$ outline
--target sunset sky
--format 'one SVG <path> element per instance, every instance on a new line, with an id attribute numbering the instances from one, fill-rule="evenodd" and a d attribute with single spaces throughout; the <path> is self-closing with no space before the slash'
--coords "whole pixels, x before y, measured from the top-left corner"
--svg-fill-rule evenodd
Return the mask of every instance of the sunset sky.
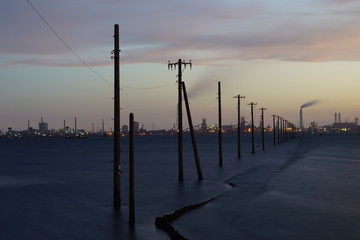
<path id="1" fill-rule="evenodd" d="M 62 128 L 64 119 L 72 128 L 75 116 L 78 121 L 78 128 L 91 129 L 93 121 L 96 128 L 101 127 L 101 119 L 105 120 L 105 129 L 111 129 L 113 122 L 113 62 L 112 58 L 114 24 L 120 25 L 122 124 L 127 124 L 129 112 L 133 112 L 136 120 L 147 129 L 170 129 L 176 121 L 177 93 L 177 71 L 168 71 L 168 61 L 175 62 L 180 58 L 193 63 L 193 67 L 184 69 L 183 77 L 189 93 L 194 125 L 200 124 L 202 118 L 206 118 L 209 125 L 217 123 L 217 82 L 222 81 L 223 124 L 236 124 L 236 101 L 233 97 L 238 94 L 247 96 L 241 106 L 243 114 L 249 122 L 250 102 L 256 102 L 255 123 L 259 123 L 261 106 L 266 108 L 266 124 L 272 124 L 272 114 L 279 115 L 298 125 L 300 105 L 318 99 L 317 104 L 303 110 L 305 127 L 313 120 L 322 125 L 334 123 L 334 112 L 340 112 L 343 121 L 354 122 L 354 118 L 360 116 L 360 2 L 352 0 L 305 0 L 301 1 L 283 0 L 198 0 L 187 1 L 155 0 L 151 1 L 137 0 L 61 0 L 0 0 L 0 130 L 6 131 L 8 127 L 18 130 L 26 129 L 28 119 L 32 127 L 37 128 L 41 117 L 54 129 Z M 43 22 L 37 11 L 47 23 Z"/>

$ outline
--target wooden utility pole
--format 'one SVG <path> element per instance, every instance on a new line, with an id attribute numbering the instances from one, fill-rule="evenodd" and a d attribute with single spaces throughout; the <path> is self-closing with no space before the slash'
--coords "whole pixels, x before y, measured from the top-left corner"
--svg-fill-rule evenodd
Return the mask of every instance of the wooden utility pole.
<path id="1" fill-rule="evenodd" d="M 277 122 L 278 135 L 277 133 L 278 136 L 278 144 L 280 144 L 280 116 L 276 116 L 278 117 Z"/>
<path id="2" fill-rule="evenodd" d="M 254 106 L 258 104 L 256 103 L 251 102 L 250 104 L 247 104 L 251 106 L 251 119 L 252 125 L 251 129 L 252 135 L 252 152 L 254 155 L 255 151 L 254 135 L 254 123 L 253 108 Z"/>
<path id="3" fill-rule="evenodd" d="M 276 144 L 276 132 L 275 117 L 277 116 L 273 115 L 272 114 L 273 118 L 273 146 L 277 145 Z"/>
<path id="4" fill-rule="evenodd" d="M 264 110 L 268 110 L 267 109 L 262 107 L 261 109 L 260 107 L 260 109 L 262 113 L 261 118 L 262 126 L 261 124 L 262 138 L 262 149 L 265 150 L 265 146 L 264 135 Z"/>
<path id="5" fill-rule="evenodd" d="M 238 159 L 241 158 L 241 125 L 240 120 L 241 122 L 241 117 L 240 104 L 241 98 L 245 98 L 245 96 L 240 96 L 239 94 L 236 96 L 232 98 L 237 98 L 237 122 L 238 126 L 237 131 L 237 151 Z"/>
<path id="6" fill-rule="evenodd" d="M 187 113 L 189 126 L 191 137 L 193 148 L 197 172 L 199 182 L 200 181 L 203 179 L 200 163 L 197 145 L 196 142 L 195 135 L 193 127 L 192 119 L 191 115 L 190 108 L 187 95 L 185 84 L 185 82 L 182 82 L 183 91 L 184 95 L 185 104 Z"/>
<path id="7" fill-rule="evenodd" d="M 134 226 L 135 222 L 135 180 L 134 159 L 134 114 L 130 112 L 129 117 L 129 186 L 130 184 L 129 193 L 129 224 Z"/>
<path id="8" fill-rule="evenodd" d="M 119 25 L 115 23 L 114 30 L 114 48 L 113 55 L 114 63 L 114 196 L 113 203 L 115 208 L 120 208 L 121 204 L 121 193 L 120 189 L 121 183 L 121 179 L 120 174 L 121 176 L 120 153 L 120 73 L 119 75 L 120 69 L 119 64 L 120 60 L 119 39 Z"/>
<path id="9" fill-rule="evenodd" d="M 187 62 L 183 61 L 179 58 L 178 62 L 170 63 L 170 61 L 169 60 L 168 67 L 169 70 L 174 68 L 174 69 L 178 68 L 178 179 L 179 181 L 183 181 L 183 133 L 182 114 L 182 83 L 181 85 L 182 80 L 182 76 L 183 66 L 184 68 L 188 65 L 189 65 L 191 69 L 192 65 L 191 61 Z"/>
<path id="10" fill-rule="evenodd" d="M 219 126 L 218 127 L 219 147 L 219 166 L 221 167 L 223 165 L 222 148 L 222 124 L 221 107 L 221 83 L 219 80 L 218 85 L 218 122 Z"/>

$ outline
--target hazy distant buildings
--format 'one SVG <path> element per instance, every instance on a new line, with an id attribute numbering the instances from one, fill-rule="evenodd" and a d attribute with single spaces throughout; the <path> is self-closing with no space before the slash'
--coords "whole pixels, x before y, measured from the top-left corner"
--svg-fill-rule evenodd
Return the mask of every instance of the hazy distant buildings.
<path id="1" fill-rule="evenodd" d="M 134 131 L 135 133 L 139 132 L 139 122 L 135 121 L 134 122 L 133 128 L 134 126 Z"/>
<path id="2" fill-rule="evenodd" d="M 348 122 L 347 120 L 344 122 L 341 121 L 341 114 L 339 113 L 335 113 L 334 116 L 334 122 L 332 126 L 327 126 L 325 127 L 326 131 L 331 132 L 338 134 L 346 133 L 344 134 L 351 133 L 359 133 L 359 122 L 357 117 L 356 119 L 355 117 L 354 122 Z"/>
<path id="3" fill-rule="evenodd" d="M 41 134 L 48 132 L 48 123 L 42 121 L 44 120 L 41 118 L 41 122 L 39 124 L 39 129 L 40 133 L 43 133 Z"/>
<path id="4" fill-rule="evenodd" d="M 129 132 L 129 128 L 128 125 L 123 125 L 121 129 L 122 133 L 127 134 Z"/>

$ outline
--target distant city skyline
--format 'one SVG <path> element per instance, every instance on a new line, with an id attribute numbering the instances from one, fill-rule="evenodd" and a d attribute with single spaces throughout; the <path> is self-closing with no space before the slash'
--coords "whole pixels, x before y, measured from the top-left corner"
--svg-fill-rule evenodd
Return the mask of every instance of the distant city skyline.
<path id="1" fill-rule="evenodd" d="M 355 118 L 360 117 L 360 97 L 358 93 L 360 72 L 360 39 L 359 22 L 360 2 L 349 0 L 305 0 L 300 2 L 274 0 L 210 1 L 122 1 L 103 0 L 85 1 L 41 1 L 37 0 L 15 1 L 4 0 L 0 12 L 0 129 L 5 132 L 8 127 L 19 130 L 26 129 L 28 119 L 34 128 L 42 118 L 49 123 L 49 129 L 61 129 L 65 120 L 72 126 L 73 119 L 77 116 L 79 128 L 91 129 L 93 123 L 101 128 L 101 122 L 104 118 L 106 128 L 111 130 L 113 123 L 113 61 L 110 54 L 113 49 L 113 25 L 120 24 L 121 125 L 127 124 L 129 112 L 133 112 L 136 120 L 147 129 L 171 129 L 176 122 L 177 94 L 176 71 L 168 71 L 167 63 L 180 59 L 193 62 L 193 68 L 184 70 L 183 78 L 187 86 L 194 124 L 198 124 L 206 117 L 208 124 L 217 124 L 217 82 L 222 81 L 223 124 L 236 124 L 236 102 L 233 96 L 240 94 L 246 96 L 241 105 L 242 115 L 249 119 L 249 107 L 247 103 L 256 102 L 255 123 L 260 121 L 260 107 L 266 107 L 265 124 L 271 124 L 273 114 L 282 116 L 299 126 L 299 110 L 304 103 L 314 100 L 320 100 L 317 104 L 303 110 L 304 126 L 315 120 L 320 126 L 334 123 L 334 112 L 340 112 L 343 121 L 354 122 Z"/>

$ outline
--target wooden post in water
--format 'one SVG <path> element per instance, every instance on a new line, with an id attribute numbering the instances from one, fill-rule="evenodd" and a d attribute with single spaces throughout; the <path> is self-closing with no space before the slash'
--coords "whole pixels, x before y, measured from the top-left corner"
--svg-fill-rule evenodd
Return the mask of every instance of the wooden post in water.
<path id="1" fill-rule="evenodd" d="M 265 150 L 265 146 L 264 135 L 264 110 L 268 110 L 267 109 L 262 107 L 261 109 L 260 107 L 260 109 L 262 113 L 261 118 L 262 126 L 261 124 L 262 138 L 262 149 Z"/>
<path id="2" fill-rule="evenodd" d="M 277 130 L 278 139 L 277 137 L 278 141 L 278 144 L 280 144 L 280 124 L 279 126 L 280 122 L 280 116 L 277 116 L 277 128 L 278 132 Z"/>
<path id="3" fill-rule="evenodd" d="M 191 114 L 188 99 L 185 84 L 185 82 L 182 82 L 183 91 L 184 95 L 185 104 L 188 118 L 188 120 L 190 131 L 194 154 L 197 172 L 199 182 L 200 181 L 203 179 L 202 172 L 201 168 L 200 163 L 197 145 L 194 132 Z"/>
<path id="4" fill-rule="evenodd" d="M 120 53 L 119 46 L 119 25 L 115 23 L 114 30 L 114 48 L 113 55 L 114 63 L 114 195 L 113 204 L 115 208 L 120 208 L 121 204 L 121 199 L 120 195 L 121 193 L 120 189 L 121 183 L 120 184 L 121 179 L 120 174 L 121 176 L 120 153 L 120 73 L 119 75 L 120 69 L 119 64 L 120 56 L 119 58 Z"/>
<path id="5" fill-rule="evenodd" d="M 275 122 L 275 115 L 273 115 L 273 146 L 277 145 L 276 144 L 276 132 L 275 127 L 276 129 Z"/>
<path id="6" fill-rule="evenodd" d="M 191 61 L 187 62 L 183 61 L 179 58 L 178 62 L 172 63 L 168 62 L 168 68 L 169 70 L 178 67 L 178 179 L 179 181 L 183 181 L 183 137 L 182 106 L 182 76 L 183 66 L 190 65 L 191 69 L 192 65 Z"/>
<path id="7" fill-rule="evenodd" d="M 129 193 L 129 224 L 134 226 L 135 222 L 135 184 L 134 157 L 134 114 L 130 112 L 129 117 L 129 182 L 130 186 Z"/>
<path id="8" fill-rule="evenodd" d="M 253 109 L 254 105 L 257 105 L 257 103 L 250 102 L 252 103 L 248 104 L 249 105 L 251 106 L 251 118 L 252 126 L 251 124 L 252 144 L 252 152 L 254 155 L 255 151 L 254 135 L 254 122 Z"/>
<path id="9" fill-rule="evenodd" d="M 218 121 L 219 127 L 218 125 L 219 131 L 218 129 L 219 139 L 219 166 L 221 167 L 223 165 L 222 148 L 222 124 L 221 107 L 221 83 L 219 80 L 218 85 Z"/>
<path id="10" fill-rule="evenodd" d="M 237 98 L 237 126 L 238 124 L 237 133 L 237 155 L 239 160 L 241 157 L 241 122 L 240 124 L 241 117 L 240 112 L 241 114 L 240 107 L 240 102 L 241 98 L 245 98 L 245 96 L 240 96 L 239 94 L 236 96 L 232 98 Z"/>

